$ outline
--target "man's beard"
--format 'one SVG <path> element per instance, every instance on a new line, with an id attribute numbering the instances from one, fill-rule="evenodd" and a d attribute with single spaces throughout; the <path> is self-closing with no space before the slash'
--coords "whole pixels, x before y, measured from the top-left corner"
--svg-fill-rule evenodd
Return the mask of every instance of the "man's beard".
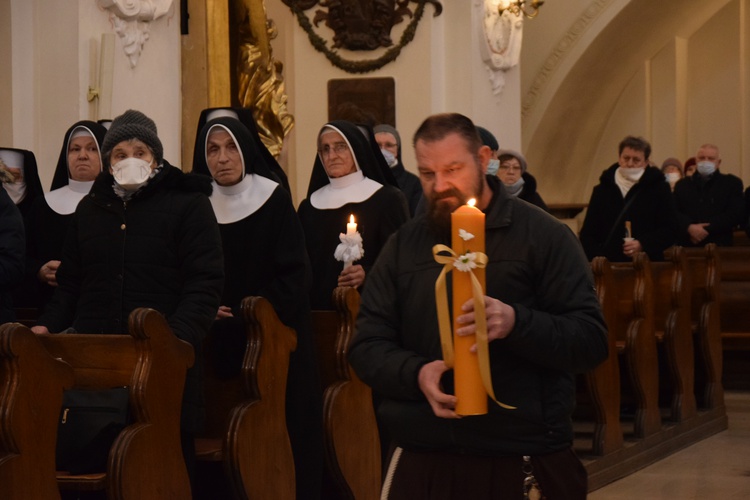
<path id="1" fill-rule="evenodd" d="M 433 192 L 428 198 L 427 217 L 429 226 L 440 240 L 444 242 L 449 242 L 451 238 L 451 213 L 460 206 L 464 204 L 472 197 L 481 198 L 485 186 L 484 185 L 481 172 L 480 170 L 475 187 L 473 195 L 465 195 L 455 188 L 451 188 L 445 191 L 439 193 Z M 439 201 L 448 199 L 448 201 Z"/>

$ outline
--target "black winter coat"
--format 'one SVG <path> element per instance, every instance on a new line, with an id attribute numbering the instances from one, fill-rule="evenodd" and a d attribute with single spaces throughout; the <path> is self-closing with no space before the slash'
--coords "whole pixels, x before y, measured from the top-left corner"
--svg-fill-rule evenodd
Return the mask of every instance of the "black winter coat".
<path id="1" fill-rule="evenodd" d="M 628 192 L 624 199 L 615 181 L 615 172 L 620 165 L 614 164 L 602 173 L 599 184 L 593 190 L 580 234 L 580 239 L 588 258 L 592 259 L 596 256 L 603 256 L 612 261 L 628 261 L 632 258 L 624 254 L 622 250 L 625 233 L 625 221 L 631 221 L 632 237 L 639 241 L 650 259 L 654 261 L 664 261 L 663 251 L 675 243 L 676 235 L 676 216 L 670 188 L 659 168 L 647 167 L 641 178 Z M 622 211 L 632 198 L 635 198 L 622 215 Z"/>
<path id="2" fill-rule="evenodd" d="M 24 272 L 25 246 L 23 221 L 20 212 L 4 189 L 0 185 L 0 324 L 14 320 L 15 316 L 10 292 L 22 278 Z"/>
<path id="3" fill-rule="evenodd" d="M 731 246 L 733 242 L 733 230 L 744 222 L 745 212 L 742 181 L 736 176 L 729 174 L 723 174 L 717 171 L 705 180 L 698 172 L 677 182 L 674 191 L 674 197 L 678 213 L 679 233 L 679 243 L 684 246 L 702 246 L 709 243 L 715 243 L 720 246 Z M 696 245 L 691 242 L 687 230 L 689 225 L 695 223 L 709 223 L 706 229 L 709 234 L 703 241 Z"/>
<path id="4" fill-rule="evenodd" d="M 406 170 L 400 162 L 396 166 L 391 168 L 398 184 L 399 189 L 404 193 L 408 203 L 410 216 L 414 216 L 418 205 L 423 194 L 423 190 L 420 182 L 418 176 Z"/>
<path id="5" fill-rule="evenodd" d="M 492 379 L 497 400 L 518 408 L 510 411 L 490 402 L 488 414 L 451 420 L 435 416 L 417 382 L 422 365 L 442 357 L 436 311 L 435 282 L 442 268 L 434 259 L 432 250 L 435 243 L 443 243 L 429 227 L 424 214 L 403 225 L 388 241 L 371 272 L 362 297 L 355 336 L 349 350 L 349 359 L 360 378 L 384 398 L 377 412 L 391 432 L 397 445 L 407 448 L 496 455 L 549 453 L 570 447 L 573 439 L 571 416 L 575 400 L 575 373 L 590 370 L 607 357 L 607 334 L 589 266 L 574 235 L 565 225 L 533 206 L 506 195 L 497 178 L 487 178 L 495 195 L 486 212 L 486 294 L 514 307 L 516 323 L 507 338 L 489 343 Z M 445 393 L 453 393 L 453 375 L 449 370 L 442 379 Z"/>
<path id="6" fill-rule="evenodd" d="M 524 180 L 524 184 L 518 197 L 519 198 L 540 208 L 548 212 L 550 212 L 546 204 L 537 191 L 537 181 L 532 175 L 527 172 L 523 172 L 522 177 Z"/>
<path id="7" fill-rule="evenodd" d="M 113 177 L 107 172 L 100 174 L 90 192 L 78 205 L 64 245 L 62 261 L 57 273 L 58 287 L 38 323 L 47 327 L 50 332 L 59 332 L 72 326 L 75 331 L 85 333 L 126 333 L 129 313 L 138 307 L 150 307 L 164 314 L 177 337 L 190 343 L 195 350 L 196 361 L 186 380 L 182 427 L 186 431 L 195 431 L 199 427 L 203 396 L 200 384 L 201 346 L 218 309 L 223 285 L 223 257 L 218 225 L 206 194 L 210 193 L 210 178 L 188 175 L 164 162 L 163 170 L 128 202 L 123 202 L 113 191 Z"/>

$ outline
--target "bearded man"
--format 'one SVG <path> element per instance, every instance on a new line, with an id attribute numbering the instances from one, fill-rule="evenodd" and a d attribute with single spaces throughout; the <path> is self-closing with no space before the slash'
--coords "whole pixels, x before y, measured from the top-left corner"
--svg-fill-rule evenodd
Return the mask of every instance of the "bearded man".
<path id="1" fill-rule="evenodd" d="M 401 227 L 388 241 L 372 269 L 362 299 L 356 334 L 349 351 L 349 360 L 360 378 L 382 397 L 377 410 L 396 448 L 390 463 L 385 499 L 520 498 L 533 487 L 548 498 L 585 499 L 588 483 L 585 470 L 572 449 L 573 432 L 571 418 L 575 401 L 575 374 L 590 370 L 606 358 L 608 349 L 606 329 L 595 292 L 589 264 L 574 234 L 561 222 L 526 203 L 508 195 L 496 177 L 485 175 L 491 152 L 481 141 L 472 120 L 459 114 L 442 114 L 428 117 L 414 135 L 415 156 L 428 210 Z M 492 382 L 496 398 L 515 410 L 489 402 L 486 415 L 464 416 L 457 414 L 452 374 L 442 357 L 435 297 L 435 283 L 442 266 L 433 260 L 433 245 L 450 243 L 450 214 L 470 198 L 476 198 L 478 208 L 484 212 L 487 257 L 485 306 Z M 476 332 L 474 302 L 463 303 L 457 335 L 470 335 Z"/>

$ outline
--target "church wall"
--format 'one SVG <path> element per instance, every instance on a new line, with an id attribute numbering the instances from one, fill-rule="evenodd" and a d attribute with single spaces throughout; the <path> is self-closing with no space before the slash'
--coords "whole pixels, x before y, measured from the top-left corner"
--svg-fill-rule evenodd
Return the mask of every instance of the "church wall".
<path id="1" fill-rule="evenodd" d="M 658 3 L 645 0 L 631 0 L 624 5 L 616 0 L 594 0 L 589 3 L 589 9 L 578 13 L 578 19 L 567 19 L 567 39 L 542 41 L 541 22 L 550 11 L 545 4 L 539 18 L 529 22 L 526 35 L 534 41 L 524 47 L 535 46 L 537 53 L 524 52 L 522 110 L 523 140 L 531 166 L 538 175 L 540 192 L 546 201 L 553 203 L 587 202 L 603 168 L 615 161 L 617 144 L 627 134 L 644 135 L 653 145 L 652 160 L 659 164 L 668 156 L 676 156 L 683 161 L 694 154 L 702 142 L 715 142 L 720 146 L 723 159 L 723 170 L 741 176 L 746 184 L 750 183 L 750 141 L 747 131 L 750 126 L 748 43 L 748 0 L 664 0 Z M 546 54 L 547 70 L 535 70 Z"/>
<path id="2" fill-rule="evenodd" d="M 90 39 L 100 40 L 102 33 L 115 33 L 106 13 L 95 0 L 78 0 L 77 8 L 61 7 L 51 8 L 50 3 L 43 0 L 11 0 L 12 34 L 12 81 L 13 123 L 12 138 L 0 134 L 3 144 L 11 140 L 13 146 L 32 150 L 36 154 L 43 186 L 49 187 L 65 131 L 73 123 L 79 120 L 92 118 L 86 96 L 90 78 Z M 113 86 L 111 110 L 114 116 L 130 108 L 140 109 L 156 121 L 167 159 L 180 163 L 179 138 L 181 114 L 180 85 L 179 2 L 174 2 L 172 12 L 152 23 L 149 37 L 136 67 L 132 69 L 122 49 L 122 40 L 115 35 Z"/>
<path id="3" fill-rule="evenodd" d="M 13 135 L 12 92 L 12 72 L 5 70 L 0 72 L 0 117 L 0 144 L 11 144 Z M 11 11 L 9 2 L 0 2 L 0 68 L 10 68 L 12 59 Z"/>

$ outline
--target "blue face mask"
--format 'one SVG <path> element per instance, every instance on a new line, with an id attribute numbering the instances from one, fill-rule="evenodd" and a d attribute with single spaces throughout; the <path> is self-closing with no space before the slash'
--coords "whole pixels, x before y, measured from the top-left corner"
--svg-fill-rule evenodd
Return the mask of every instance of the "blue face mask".
<path id="1" fill-rule="evenodd" d="M 490 159 L 488 164 L 487 173 L 489 175 L 495 176 L 496 175 L 500 165 L 500 161 L 497 159 Z"/>

